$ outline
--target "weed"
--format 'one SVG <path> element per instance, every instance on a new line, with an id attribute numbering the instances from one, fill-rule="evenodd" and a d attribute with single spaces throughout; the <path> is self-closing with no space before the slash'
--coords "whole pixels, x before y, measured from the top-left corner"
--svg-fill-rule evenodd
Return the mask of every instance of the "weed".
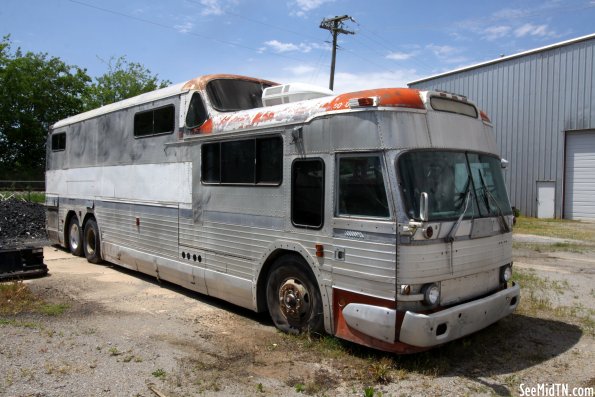
<path id="1" fill-rule="evenodd" d="M 262 383 L 258 383 L 256 388 L 258 392 L 263 393 L 265 392 L 264 387 Z"/>
<path id="2" fill-rule="evenodd" d="M 160 368 L 152 372 L 152 374 L 154 377 L 162 379 L 166 377 L 166 371 Z"/>
<path id="3" fill-rule="evenodd" d="M 305 391 L 305 385 L 301 383 L 296 383 L 294 387 L 296 392 L 299 393 L 301 393 Z"/>
<path id="4" fill-rule="evenodd" d="M 39 304 L 39 300 L 31 291 L 28 286 L 21 281 L 13 281 L 8 283 L 0 283 L 0 314 L 18 314 L 22 312 L 31 311 Z"/>
<path id="5" fill-rule="evenodd" d="M 387 357 L 382 357 L 379 361 L 375 361 L 368 367 L 368 372 L 372 380 L 376 383 L 381 383 L 385 384 L 391 382 L 391 375 L 390 373 L 393 366 L 392 360 Z"/>
<path id="6" fill-rule="evenodd" d="M 61 315 L 69 306 L 66 304 L 42 304 L 39 308 L 39 312 L 46 315 L 53 316 Z"/>
<path id="7" fill-rule="evenodd" d="M 364 388 L 364 394 L 363 392 L 364 397 L 374 397 L 375 393 L 375 391 L 374 387 L 370 386 Z"/>
<path id="8" fill-rule="evenodd" d="M 0 326 L 7 325 L 26 328 L 35 329 L 40 329 L 43 327 L 39 324 L 34 322 L 26 321 L 20 321 L 12 319 L 6 319 L 0 318 Z"/>
<path id="9" fill-rule="evenodd" d="M 111 357 L 112 356 L 117 356 L 123 354 L 123 352 L 119 351 L 117 347 L 111 347 L 108 351 Z"/>

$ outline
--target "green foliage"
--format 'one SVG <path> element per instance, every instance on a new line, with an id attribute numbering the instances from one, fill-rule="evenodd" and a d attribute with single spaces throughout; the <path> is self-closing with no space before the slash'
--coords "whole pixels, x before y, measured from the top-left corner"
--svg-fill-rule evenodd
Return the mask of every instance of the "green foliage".
<path id="1" fill-rule="evenodd" d="M 157 75 L 153 75 L 150 70 L 139 63 L 126 61 L 126 57 L 122 56 L 118 58 L 112 58 L 106 62 L 109 70 L 101 76 L 96 78 L 94 83 L 89 86 L 84 97 L 84 104 L 85 110 L 89 110 L 115 102 L 119 101 L 161 88 L 165 87 L 171 83 L 166 80 L 159 82 Z"/>
<path id="2" fill-rule="evenodd" d="M 67 64 L 60 59 L 44 53 L 23 52 L 20 48 L 13 50 L 10 36 L 6 35 L 0 42 L 0 129 L 0 179 L 15 180 L 42 180 L 45 167 L 46 140 L 49 127 L 55 122 L 81 112 L 167 86 L 170 81 L 161 81 L 140 63 L 128 62 L 125 57 L 111 58 L 107 63 L 108 71 L 93 82 L 85 70 L 77 66 Z"/>
<path id="3" fill-rule="evenodd" d="M 167 374 L 166 375 L 166 371 L 160 368 L 152 372 L 152 375 L 157 378 L 165 378 Z"/>
<path id="4" fill-rule="evenodd" d="M 84 109 L 81 97 L 87 88 L 90 79 L 85 70 L 75 66 L 68 65 L 58 58 L 52 57 L 45 53 L 24 52 L 19 48 L 12 52 L 10 36 L 4 36 L 0 46 L 0 86 L 2 93 L 0 99 L 0 170 L 5 175 L 9 169 L 12 175 L 19 175 L 43 172 L 45 161 L 45 142 L 49 126 L 56 121 L 80 112 Z"/>

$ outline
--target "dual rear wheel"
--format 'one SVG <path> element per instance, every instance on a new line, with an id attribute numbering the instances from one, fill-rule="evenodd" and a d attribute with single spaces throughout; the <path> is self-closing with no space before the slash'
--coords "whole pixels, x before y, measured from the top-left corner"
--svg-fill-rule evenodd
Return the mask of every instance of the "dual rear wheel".
<path id="1" fill-rule="evenodd" d="M 100 236 L 96 220 L 93 218 L 89 218 L 85 223 L 83 230 L 80 226 L 76 216 L 72 216 L 69 222 L 68 231 L 68 243 L 70 252 L 76 256 L 85 256 L 88 262 L 97 264 L 101 262 L 100 241 Z"/>

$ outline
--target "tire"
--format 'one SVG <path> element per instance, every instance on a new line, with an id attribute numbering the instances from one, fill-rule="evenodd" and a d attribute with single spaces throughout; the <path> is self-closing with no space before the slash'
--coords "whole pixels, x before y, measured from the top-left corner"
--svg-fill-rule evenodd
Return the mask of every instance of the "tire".
<path id="1" fill-rule="evenodd" d="M 268 310 L 276 327 L 286 333 L 295 334 L 305 332 L 322 333 L 324 328 L 324 321 L 321 295 L 314 276 L 308 266 L 300 257 L 289 255 L 280 258 L 272 265 L 267 281 L 266 294 Z"/>
<path id="2" fill-rule="evenodd" d="M 72 216 L 69 223 L 68 228 L 68 243 L 69 249 L 72 254 L 76 256 L 83 256 L 82 236 L 82 232 L 78 221 L 76 216 Z"/>
<path id="3" fill-rule="evenodd" d="M 85 223 L 83 237 L 83 244 L 84 254 L 88 262 L 96 264 L 100 263 L 102 261 L 100 249 L 100 235 L 96 220 L 92 218 Z"/>

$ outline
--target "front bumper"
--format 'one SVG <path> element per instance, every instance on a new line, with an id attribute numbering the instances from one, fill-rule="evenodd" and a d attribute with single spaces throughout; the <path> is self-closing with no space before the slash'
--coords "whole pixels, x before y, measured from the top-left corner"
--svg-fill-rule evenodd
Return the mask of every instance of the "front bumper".
<path id="1" fill-rule="evenodd" d="M 515 310 L 520 300 L 520 287 L 514 283 L 511 287 L 483 298 L 479 299 L 430 314 L 422 314 L 410 312 L 405 312 L 399 335 L 399 341 L 406 344 L 419 347 L 430 347 L 445 343 L 470 334 L 484 328 L 510 314 Z"/>

